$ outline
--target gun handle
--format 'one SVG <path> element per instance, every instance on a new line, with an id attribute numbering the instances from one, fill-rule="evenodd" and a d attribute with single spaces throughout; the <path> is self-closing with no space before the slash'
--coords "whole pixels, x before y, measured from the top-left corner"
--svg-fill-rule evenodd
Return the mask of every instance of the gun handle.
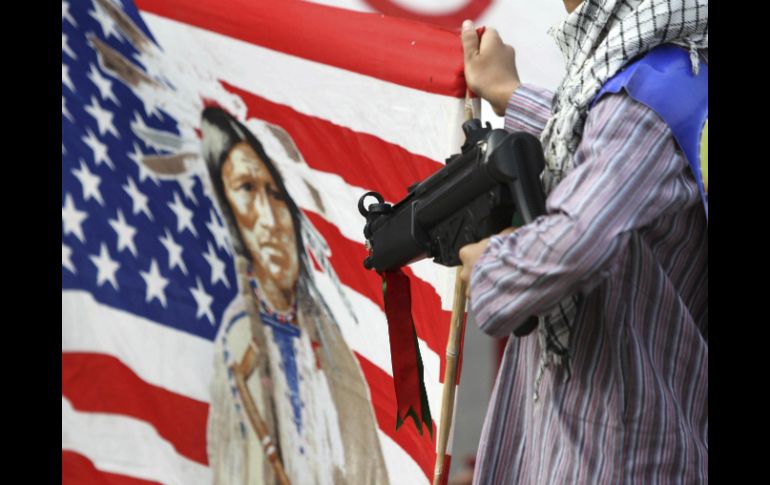
<path id="1" fill-rule="evenodd" d="M 526 225 L 533 222 L 537 217 L 546 213 L 546 198 L 541 186 L 540 174 L 544 169 L 544 161 L 539 143 L 532 140 L 523 139 L 513 142 L 520 144 L 518 149 L 525 153 L 529 150 L 529 155 L 522 158 L 525 162 L 518 165 L 518 177 L 511 181 L 510 186 L 517 212 Z M 515 336 L 522 337 L 530 334 L 536 329 L 540 320 L 534 315 L 529 318 L 513 332 Z"/>
<path id="2" fill-rule="evenodd" d="M 518 212 L 526 225 L 533 222 L 537 217 L 546 213 L 546 199 L 542 187 L 540 176 L 546 166 L 541 144 L 537 138 L 526 133 L 519 132 L 502 135 L 494 131 L 489 138 L 490 152 L 488 168 L 491 176 L 495 179 L 507 184 Z"/>
<path id="3" fill-rule="evenodd" d="M 539 173 L 533 165 L 526 163 L 522 163 L 519 167 L 519 175 L 510 182 L 510 189 L 513 196 L 517 212 L 518 212 L 526 225 L 533 222 L 537 217 L 546 213 L 546 199 L 543 191 Z"/>

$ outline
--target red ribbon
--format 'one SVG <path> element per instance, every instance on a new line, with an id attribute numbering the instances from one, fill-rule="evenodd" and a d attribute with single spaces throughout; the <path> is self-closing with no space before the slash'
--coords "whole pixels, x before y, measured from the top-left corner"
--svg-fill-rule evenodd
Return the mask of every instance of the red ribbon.
<path id="1" fill-rule="evenodd" d="M 424 390 L 421 365 L 417 364 L 420 357 L 414 324 L 411 312 L 411 300 L 410 283 L 408 277 L 400 270 L 381 273 L 385 284 L 385 311 L 388 322 L 393 378 L 397 403 L 397 417 L 399 422 L 404 421 L 411 409 L 414 413 L 413 418 L 421 433 L 420 419 L 424 421 L 432 435 L 432 424 L 429 409 L 423 409 L 423 400 L 427 404 L 427 396 L 422 396 Z"/>

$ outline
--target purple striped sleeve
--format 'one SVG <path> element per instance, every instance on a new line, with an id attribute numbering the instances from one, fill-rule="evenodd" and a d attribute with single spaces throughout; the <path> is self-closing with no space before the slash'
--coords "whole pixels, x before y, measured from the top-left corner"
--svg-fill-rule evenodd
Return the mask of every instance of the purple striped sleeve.
<path id="1" fill-rule="evenodd" d="M 682 209 L 691 200 L 692 182 L 687 180 L 686 163 L 682 157 L 671 157 L 674 142 L 668 128 L 653 111 L 621 94 L 604 97 L 588 115 L 582 142 L 574 157 L 574 169 L 547 198 L 548 214 L 506 237 L 493 236 L 487 249 L 474 266 L 471 281 L 471 303 L 477 321 L 483 331 L 496 336 L 507 335 L 530 315 L 544 313 L 564 298 L 593 288 L 611 271 L 613 258 L 624 250 L 630 231 L 641 228 L 657 218 Z M 517 91 L 522 98 L 528 91 Z"/>
<path id="2" fill-rule="evenodd" d="M 533 85 L 523 84 L 514 91 L 508 102 L 506 109 L 504 128 L 509 131 L 522 131 L 539 137 L 544 128 L 547 121 L 551 115 L 553 92 Z"/>

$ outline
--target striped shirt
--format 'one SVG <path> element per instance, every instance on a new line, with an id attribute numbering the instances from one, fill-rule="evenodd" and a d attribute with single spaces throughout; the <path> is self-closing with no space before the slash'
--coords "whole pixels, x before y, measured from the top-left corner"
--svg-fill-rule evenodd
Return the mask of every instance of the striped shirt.
<path id="1" fill-rule="evenodd" d="M 573 170 L 547 197 L 547 215 L 505 237 L 495 236 L 474 267 L 471 280 L 471 310 L 480 329 L 494 336 L 506 336 L 530 315 L 544 313 L 568 295 L 580 296 L 570 344 L 571 376 L 561 367 L 548 367 L 535 390 L 540 350 L 537 331 L 523 338 L 509 338 L 483 428 L 476 463 L 475 484 L 607 484 L 707 483 L 708 417 L 708 228 L 695 180 L 667 125 L 651 110 L 622 93 L 605 96 L 588 114 L 582 140 L 573 159 Z M 539 135 L 550 115 L 552 93 L 525 84 L 510 98 L 504 127 Z"/>

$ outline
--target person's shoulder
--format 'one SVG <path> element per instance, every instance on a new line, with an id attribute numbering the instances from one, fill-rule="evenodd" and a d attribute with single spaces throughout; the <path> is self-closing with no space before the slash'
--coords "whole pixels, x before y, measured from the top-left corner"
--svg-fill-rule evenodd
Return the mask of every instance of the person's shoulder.
<path id="1" fill-rule="evenodd" d="M 665 121 L 659 116 L 655 112 L 650 106 L 637 100 L 626 91 L 622 91 L 605 94 L 593 104 L 587 114 L 587 118 L 586 123 L 617 123 L 622 120 L 629 119 L 642 119 L 647 118 L 653 115 L 653 122 L 665 125 Z"/>

